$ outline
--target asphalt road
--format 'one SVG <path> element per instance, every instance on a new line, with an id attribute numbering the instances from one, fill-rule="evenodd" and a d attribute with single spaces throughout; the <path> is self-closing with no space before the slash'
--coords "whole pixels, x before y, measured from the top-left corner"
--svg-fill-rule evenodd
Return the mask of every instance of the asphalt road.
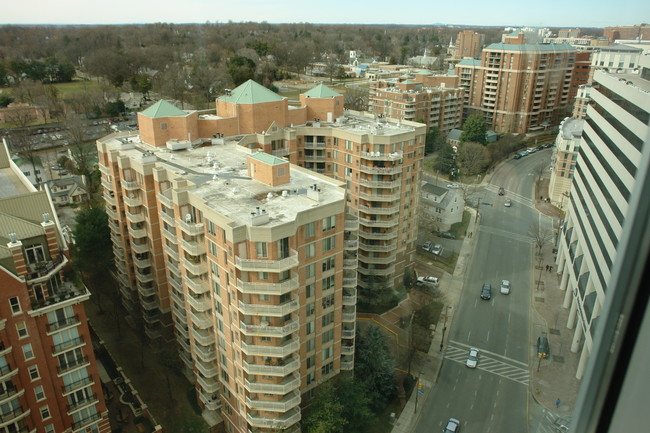
<path id="1" fill-rule="evenodd" d="M 416 433 L 441 431 L 449 416 L 461 419 L 461 432 L 524 432 L 528 431 L 529 379 L 530 364 L 535 354 L 535 339 L 531 327 L 531 309 L 533 257 L 531 240 L 528 232 L 534 224 L 546 225 L 546 219 L 535 210 L 532 198 L 534 182 L 539 175 L 537 168 L 549 161 L 550 152 L 546 150 L 521 159 L 508 161 L 492 176 L 491 184 L 479 191 L 480 228 L 473 256 L 464 279 L 464 288 L 450 329 L 443 365 L 432 393 L 424 402 Z M 477 369 L 466 368 L 465 363 L 469 347 L 475 347 L 482 351 Z M 492 299 L 488 301 L 479 298 L 482 283 L 492 284 Z M 510 279 L 512 288 L 509 295 L 499 294 L 499 286 L 502 279 Z M 497 196 L 499 185 L 506 189 L 506 196 Z M 512 207 L 503 206 L 506 199 L 512 199 Z"/>

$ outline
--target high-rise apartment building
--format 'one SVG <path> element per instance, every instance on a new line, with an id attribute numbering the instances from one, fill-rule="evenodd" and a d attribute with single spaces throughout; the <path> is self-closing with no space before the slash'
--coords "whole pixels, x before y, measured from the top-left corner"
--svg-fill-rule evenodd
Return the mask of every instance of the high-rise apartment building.
<path id="1" fill-rule="evenodd" d="M 570 111 L 570 88 L 576 52 L 574 48 L 566 44 L 523 44 L 523 34 L 519 33 L 518 37 L 508 37 L 508 41 L 517 43 L 499 43 L 491 44 L 483 50 L 481 60 L 467 59 L 457 63 L 456 69 L 466 93 L 466 115 L 478 113 L 484 116 L 490 127 L 498 132 L 511 133 L 524 133 L 542 130 L 559 123 Z"/>
<path id="2" fill-rule="evenodd" d="M 650 40 L 650 25 L 646 24 L 638 24 L 640 25 L 626 26 L 605 27 L 603 34 L 611 42 L 618 40 L 643 40 L 645 41 Z"/>
<path id="3" fill-rule="evenodd" d="M 458 58 L 465 58 L 467 57 L 476 58 L 480 57 L 482 49 L 484 45 L 484 35 L 470 30 L 465 30 L 458 33 L 453 54 L 453 57 Z"/>
<path id="4" fill-rule="evenodd" d="M 580 148 L 580 142 L 582 134 L 584 121 L 580 119 L 566 118 L 560 125 L 560 130 L 556 138 L 553 150 L 552 163 L 552 168 L 549 185 L 549 197 L 554 205 L 561 209 L 565 209 L 568 202 L 569 193 L 576 166 Z"/>
<path id="5" fill-rule="evenodd" d="M 134 320 L 143 320 L 150 338 L 175 334 L 184 363 L 193 371 L 198 399 L 205 410 L 220 411 L 228 432 L 263 432 L 278 429 L 299 430 L 301 396 L 340 371 L 353 369 L 357 287 L 370 291 L 400 286 L 415 249 L 421 160 L 423 156 L 425 125 L 407 121 L 397 122 L 343 111 L 342 96 L 323 85 L 300 95 L 302 106 L 289 108 L 284 98 L 250 81 L 219 98 L 215 115 L 180 110 L 163 100 L 139 114 L 139 133 L 112 134 L 96 142 L 116 260 L 117 276 L 125 305 Z"/>
<path id="6" fill-rule="evenodd" d="M 459 87 L 447 87 L 444 83 L 435 87 L 426 86 L 422 83 L 405 79 L 401 81 L 380 81 L 373 83 L 370 94 L 368 111 L 389 118 L 415 121 L 425 123 L 428 128 L 437 127 L 445 134 L 455 128 L 459 128 L 462 124 L 464 89 Z"/>
<path id="7" fill-rule="evenodd" d="M 635 176 L 640 164 L 642 147 L 649 134 L 650 110 L 650 58 L 642 55 L 639 67 L 640 73 L 615 73 L 599 70 L 595 72 L 591 95 L 592 102 L 588 108 L 567 212 L 558 241 L 558 270 L 561 274 L 561 289 L 566 290 L 564 307 L 570 309 L 567 327 L 575 330 L 571 350 L 581 354 L 576 376 L 580 378 L 583 374 L 607 291 L 608 285 L 632 191 L 635 186 Z"/>
<path id="8" fill-rule="evenodd" d="M 2 228 L 0 254 L 0 429 L 2 433 L 18 432 L 80 432 L 105 433 L 111 430 L 83 304 L 90 295 L 85 287 L 79 287 L 71 280 L 69 251 L 56 217 L 49 192 L 36 190 L 10 159 L 5 143 L 0 150 L 0 224 Z"/>
<path id="9" fill-rule="evenodd" d="M 574 103 L 572 117 L 578 119 L 584 119 L 586 116 L 587 109 L 590 99 L 589 97 L 591 89 L 591 84 L 584 84 L 579 86 L 576 95 Z"/>

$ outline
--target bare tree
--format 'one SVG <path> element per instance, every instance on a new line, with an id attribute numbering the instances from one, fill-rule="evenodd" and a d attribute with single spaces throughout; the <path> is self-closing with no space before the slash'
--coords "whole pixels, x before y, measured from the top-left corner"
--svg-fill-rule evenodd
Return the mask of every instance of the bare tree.
<path id="1" fill-rule="evenodd" d="M 489 163 L 489 155 L 485 147 L 479 143 L 471 142 L 466 142 L 459 146 L 456 162 L 465 176 L 472 176 L 482 172 Z"/>
<path id="2" fill-rule="evenodd" d="M 347 109 L 359 111 L 366 111 L 368 107 L 368 100 L 369 92 L 363 90 L 359 88 L 353 88 L 347 87 L 344 96 L 344 105 Z"/>
<path id="3" fill-rule="evenodd" d="M 554 235 L 552 229 L 544 229 L 540 228 L 538 224 L 532 224 L 527 232 L 527 236 L 530 238 L 537 250 L 537 254 L 539 255 L 544 246 L 552 240 Z"/>

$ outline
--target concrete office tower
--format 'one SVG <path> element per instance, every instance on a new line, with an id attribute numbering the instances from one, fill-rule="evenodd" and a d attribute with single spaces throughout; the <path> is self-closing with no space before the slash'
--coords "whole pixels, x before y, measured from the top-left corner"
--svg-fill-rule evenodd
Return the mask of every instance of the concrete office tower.
<path id="1" fill-rule="evenodd" d="M 401 120 L 420 121 L 426 124 L 428 128 L 437 127 L 444 135 L 455 128 L 460 128 L 462 124 L 464 89 L 457 87 L 448 87 L 443 83 L 438 86 L 428 86 L 421 82 L 409 80 L 381 81 L 373 83 L 370 91 L 369 106 L 368 111 L 389 118 Z M 421 71 L 420 75 L 426 77 L 427 71 Z"/>
<path id="2" fill-rule="evenodd" d="M 114 134 L 97 141 L 103 183 L 107 183 L 106 198 L 121 288 L 134 315 L 143 314 L 148 333 L 165 335 L 167 325 L 174 327 L 181 358 L 193 375 L 197 397 L 207 419 L 223 419 L 226 431 L 246 433 L 250 432 L 299 431 L 301 397 L 321 382 L 354 367 L 357 243 L 345 239 L 358 229 L 358 219 L 346 214 L 345 184 L 288 162 L 275 156 L 237 144 L 235 139 L 208 139 L 200 141 L 204 146 L 171 150 L 180 142 L 172 140 L 160 147 L 142 141 L 137 134 Z"/>
<path id="3" fill-rule="evenodd" d="M 481 60 L 465 59 L 455 66 L 461 81 L 460 85 L 465 88 L 465 115 L 477 113 L 483 115 L 491 128 L 500 133 L 524 133 L 540 131 L 558 124 L 565 117 L 570 113 L 570 88 L 576 52 L 574 48 L 567 44 L 524 44 L 522 33 L 505 39 L 512 43 L 499 43 L 491 44 L 483 50 Z"/>
<path id="4" fill-rule="evenodd" d="M 552 163 L 552 169 L 549 186 L 549 197 L 554 205 L 563 210 L 568 206 L 568 198 L 579 154 L 584 121 L 580 119 L 566 118 L 560 125 L 560 130 L 556 138 L 553 150 Z"/>
<path id="5" fill-rule="evenodd" d="M 592 102 L 588 107 L 573 184 L 571 190 L 567 212 L 558 241 L 557 269 L 561 276 L 561 289 L 566 290 L 564 308 L 571 308 L 567 327 L 575 330 L 571 350 L 581 353 L 576 377 L 581 378 L 592 346 L 592 339 L 597 328 L 619 242 L 631 192 L 635 185 L 635 175 L 640 163 L 642 146 L 650 131 L 648 127 L 650 120 L 650 58 L 642 55 L 639 66 L 640 73 L 615 73 L 599 70 L 594 73 L 594 82 L 591 91 Z"/>
<path id="6" fill-rule="evenodd" d="M 465 30 L 458 33 L 454 48 L 453 57 L 458 58 L 465 58 L 467 57 L 476 58 L 480 57 L 482 49 L 484 45 L 484 35 L 470 30 Z"/>
<path id="7" fill-rule="evenodd" d="M 36 190 L 10 159 L 6 146 L 3 142 L 0 155 L 0 252 L 0 432 L 84 432 L 103 433 L 111 431 L 83 304 L 90 295 L 85 287 L 79 288 L 70 279 L 68 272 L 70 268 L 69 251 L 60 227 L 48 192 Z"/>

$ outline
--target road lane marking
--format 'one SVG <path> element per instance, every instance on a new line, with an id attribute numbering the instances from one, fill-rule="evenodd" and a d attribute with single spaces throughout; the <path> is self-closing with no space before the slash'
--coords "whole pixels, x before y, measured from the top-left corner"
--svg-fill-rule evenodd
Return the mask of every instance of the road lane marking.
<path id="1" fill-rule="evenodd" d="M 525 368 L 528 368 L 528 364 L 524 362 L 516 360 L 500 354 L 483 349 L 477 346 L 474 346 L 453 340 L 449 340 L 448 345 L 455 345 L 463 347 L 467 350 L 473 347 L 478 348 L 482 353 L 486 353 L 495 357 L 501 358 L 508 362 L 520 365 Z"/>
<path id="2" fill-rule="evenodd" d="M 488 331 L 486 341 L 489 341 L 490 333 L 489 329 Z"/>
<path id="3" fill-rule="evenodd" d="M 523 363 L 495 354 L 499 359 L 486 354 L 492 353 L 488 351 L 482 351 L 478 366 L 476 368 L 481 371 L 478 378 L 479 382 L 482 378 L 482 372 L 490 373 L 502 378 L 517 382 L 522 384 L 528 386 L 530 376 L 528 366 L 522 366 Z M 461 343 L 454 342 L 450 342 L 448 346 L 445 358 L 461 364 L 466 364 L 467 350 L 456 346 L 460 345 L 465 346 Z"/>

